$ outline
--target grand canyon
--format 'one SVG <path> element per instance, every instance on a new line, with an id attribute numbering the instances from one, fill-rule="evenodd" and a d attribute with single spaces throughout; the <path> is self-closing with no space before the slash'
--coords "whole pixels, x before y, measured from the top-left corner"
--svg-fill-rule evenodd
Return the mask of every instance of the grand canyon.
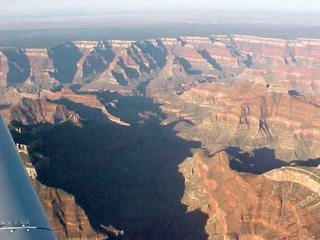
<path id="1" fill-rule="evenodd" d="M 128 239 L 132 240 L 153 239 L 201 240 L 320 239 L 320 121 L 320 39 L 300 38 L 288 40 L 241 35 L 213 35 L 206 37 L 186 37 L 149 39 L 141 42 L 117 40 L 105 41 L 81 41 L 65 42 L 47 49 L 6 49 L 0 52 L 0 103 L 2 115 L 8 125 L 22 159 L 59 239 L 77 240 Z"/>

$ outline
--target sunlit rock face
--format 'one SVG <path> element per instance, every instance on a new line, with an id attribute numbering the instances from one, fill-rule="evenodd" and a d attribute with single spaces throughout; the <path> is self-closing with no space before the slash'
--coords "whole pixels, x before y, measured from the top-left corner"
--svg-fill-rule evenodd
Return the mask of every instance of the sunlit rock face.
<path id="1" fill-rule="evenodd" d="M 42 184 L 34 178 L 38 176 L 36 170 L 40 166 L 35 166 L 31 163 L 27 148 L 32 148 L 32 146 L 28 146 L 21 144 L 17 144 L 17 149 L 24 164 L 27 172 L 31 179 L 33 184 L 44 207 L 46 213 L 55 233 L 59 239 L 66 239 L 79 240 L 83 239 L 94 240 L 105 240 L 106 236 L 93 230 L 84 211 L 76 202 L 75 197 L 62 190 L 49 187 Z"/>
<path id="2" fill-rule="evenodd" d="M 1 61 L 0 70 L 2 85 L 19 87 L 21 91 L 34 92 L 40 89 L 58 88 L 59 84 L 72 84 L 86 91 L 97 91 L 102 90 L 119 91 L 126 93 L 134 91 L 140 83 L 152 78 L 172 78 L 180 80 L 185 84 L 189 82 L 190 78 L 196 81 L 233 81 L 235 77 L 238 82 L 249 81 L 256 77 L 263 77 L 268 84 L 275 84 L 289 90 L 294 90 L 304 95 L 316 95 L 319 90 L 319 67 L 320 63 L 318 58 L 320 43 L 320 39 L 305 39 L 287 40 L 238 35 L 229 36 L 221 35 L 215 35 L 208 37 L 186 37 L 151 39 L 140 42 L 114 40 L 110 41 L 82 41 L 66 42 L 48 49 L 33 49 L 5 50 L 0 56 Z"/>
<path id="3" fill-rule="evenodd" d="M 31 162 L 26 167 L 36 186 L 53 225 L 60 239 L 107 239 L 159 239 L 198 240 L 243 239 L 319 239 L 319 207 L 320 121 L 320 39 L 302 39 L 288 40 L 239 35 L 216 35 L 207 37 L 187 37 L 150 39 L 140 42 L 114 40 L 110 41 L 78 41 L 62 43 L 49 49 L 13 49 L 0 52 L 0 106 L 4 117 L 11 129 L 18 146 L 26 146 Z"/>
<path id="4" fill-rule="evenodd" d="M 9 70 L 8 67 L 8 61 L 6 57 L 3 53 L 0 53 L 0 85 L 1 87 L 5 87 L 7 84 L 7 75 Z"/>
<path id="5" fill-rule="evenodd" d="M 293 160 L 313 158 L 317 158 L 320 153 L 317 147 L 319 144 L 319 123 L 318 119 L 320 114 L 318 105 L 310 102 L 302 96 L 296 96 L 284 91 L 280 92 L 278 88 L 267 87 L 265 83 L 257 82 L 252 83 L 246 83 L 235 86 L 231 86 L 221 83 L 207 83 L 199 84 L 182 94 L 175 97 L 173 101 L 162 106 L 163 111 L 173 120 L 181 119 L 190 122 L 194 126 L 187 126 L 181 123 L 176 127 L 180 132 L 179 134 L 185 138 L 195 139 L 202 142 L 203 146 L 207 148 L 211 154 L 231 146 L 236 146 L 246 151 L 251 152 L 255 149 L 266 147 L 275 149 L 277 158 L 289 162 Z"/>
<path id="6" fill-rule="evenodd" d="M 210 158 L 200 149 L 193 157 L 186 160 L 179 167 L 185 177 L 186 189 L 182 200 L 190 210 L 199 208 L 209 216 L 206 226 L 206 231 L 210 240 L 225 239 L 247 239 L 251 240 L 262 239 L 316 239 L 320 238 L 319 223 L 319 216 L 315 212 L 319 211 L 319 196 L 320 170 L 315 168 L 285 167 L 274 170 L 261 175 L 244 174 L 230 169 L 229 163 L 234 158 L 223 151 Z"/>

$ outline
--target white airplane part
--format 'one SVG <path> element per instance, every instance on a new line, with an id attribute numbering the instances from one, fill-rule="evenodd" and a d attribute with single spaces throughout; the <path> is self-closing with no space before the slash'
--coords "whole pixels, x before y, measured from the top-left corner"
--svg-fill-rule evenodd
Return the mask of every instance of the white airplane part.
<path id="1" fill-rule="evenodd" d="M 0 240 L 57 240 L 57 239 L 46 216 L 43 208 L 40 202 L 17 152 L 13 140 L 7 127 L 0 113 Z"/>

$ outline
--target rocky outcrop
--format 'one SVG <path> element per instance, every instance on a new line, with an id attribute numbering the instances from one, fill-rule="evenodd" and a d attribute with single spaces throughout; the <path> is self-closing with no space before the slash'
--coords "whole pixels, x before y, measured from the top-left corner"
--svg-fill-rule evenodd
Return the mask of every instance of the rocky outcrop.
<path id="1" fill-rule="evenodd" d="M 107 90 L 128 93 L 135 91 L 139 84 L 149 78 L 158 77 L 161 72 L 168 78 L 179 78 L 183 85 L 189 82 L 231 80 L 236 76 L 238 82 L 248 81 L 256 77 L 263 77 L 268 84 L 274 83 L 289 90 L 294 90 L 304 95 L 318 95 L 320 85 L 319 80 L 319 61 L 317 57 L 319 50 L 319 39 L 304 39 L 288 40 L 239 35 L 228 36 L 222 35 L 214 35 L 209 37 L 186 37 L 159 39 L 151 39 L 141 42 L 121 41 L 117 40 L 107 41 L 78 41 L 65 43 L 55 46 L 48 50 L 42 49 L 8 50 L 2 53 L 0 70 L 2 85 L 11 85 L 18 86 L 21 91 L 34 92 L 42 88 L 51 89 L 59 88 L 59 84 L 72 84 L 85 91 Z M 180 91 L 179 85 L 175 87 L 175 92 Z"/>
<path id="2" fill-rule="evenodd" d="M 46 49 L 25 49 L 25 53 L 29 60 L 30 64 L 30 77 L 24 82 L 20 88 L 22 91 L 31 92 L 37 92 L 43 89 L 54 89 L 59 87 L 60 83 L 54 78 L 51 75 L 54 71 L 53 61 L 49 57 Z"/>
<path id="3" fill-rule="evenodd" d="M 0 52 L 0 85 L 1 87 L 5 87 L 7 84 L 7 75 L 9 70 L 8 68 L 8 64 L 7 60 L 8 61 L 4 54 Z"/>
<path id="4" fill-rule="evenodd" d="M 285 168 L 276 169 L 266 173 L 263 175 L 270 179 L 276 181 L 285 182 L 283 181 L 291 182 L 303 185 L 303 186 L 308 188 L 314 192 L 316 193 L 320 193 L 320 177 L 316 174 L 310 171 L 297 167 L 283 167 Z"/>
<path id="5" fill-rule="evenodd" d="M 22 144 L 16 143 L 16 149 L 18 152 L 19 153 L 23 153 L 27 155 L 29 154 L 28 151 L 28 146 L 24 144 Z"/>
<path id="6" fill-rule="evenodd" d="M 20 93 L 16 92 L 18 98 L 14 99 L 18 102 L 14 102 L 8 105 L 11 106 L 2 111 L 5 121 L 8 123 L 14 120 L 26 125 L 41 123 L 50 123 L 54 124 L 69 121 L 79 124 L 80 118 L 84 120 L 92 120 L 104 122 L 108 120 L 124 126 L 128 126 L 131 125 L 127 123 L 109 113 L 105 107 L 101 104 L 96 96 L 87 94 L 83 94 L 79 95 L 69 89 L 63 88 L 58 92 L 45 89 L 36 94 L 26 93 Z M 12 92 L 8 92 L 3 95 L 9 95 L 6 97 L 10 98 Z"/>
<path id="7" fill-rule="evenodd" d="M 42 123 L 46 122 L 51 123 L 55 123 L 64 122 L 68 120 L 68 119 L 72 119 L 75 113 L 69 110 L 67 110 L 65 106 L 60 105 L 48 102 L 44 99 L 21 98 L 21 101 L 16 105 L 12 106 L 12 108 L 3 109 L 2 113 L 5 120 L 8 123 L 14 120 L 22 123 L 28 125 Z M 80 117 L 75 117 L 78 119 Z"/>
<path id="8" fill-rule="evenodd" d="M 107 240 L 106 236 L 93 230 L 84 211 L 76 202 L 74 196 L 71 195 L 60 189 L 56 189 L 48 187 L 40 183 L 37 179 L 38 176 L 35 168 L 31 163 L 29 155 L 24 151 L 19 151 L 21 159 L 22 159 L 27 173 L 31 179 L 33 184 L 44 207 L 46 213 L 55 233 L 59 239 L 74 240 L 79 240 L 83 239 L 92 240 Z M 24 149 L 28 147 L 23 144 L 17 144 L 18 149 Z"/>
<path id="9" fill-rule="evenodd" d="M 249 175 L 235 172 L 230 169 L 229 164 L 230 157 L 224 152 L 220 152 L 211 158 L 207 156 L 201 149 L 191 158 L 189 158 L 180 165 L 179 170 L 184 173 L 186 188 L 185 193 L 182 199 L 183 203 L 187 205 L 189 210 L 201 208 L 201 210 L 209 215 L 206 225 L 206 231 L 209 235 L 208 239 L 212 240 L 225 239 L 247 239 L 251 240 L 262 239 L 318 239 L 320 235 L 318 227 L 319 217 L 314 213 L 319 210 L 319 193 L 314 191 L 315 184 L 313 187 L 308 184 L 314 181 L 312 176 L 319 178 L 319 172 L 312 173 L 312 170 L 301 170 L 303 173 L 291 168 L 276 170 L 272 171 L 260 176 Z M 305 182 L 299 182 L 299 179 L 310 179 Z M 290 172 L 289 176 L 285 176 L 286 174 L 282 171 Z"/>
<path id="10" fill-rule="evenodd" d="M 20 152 L 20 155 L 23 160 L 27 173 L 31 179 L 33 184 L 42 203 L 44 207 L 46 213 L 55 233 L 59 239 L 78 240 L 82 239 L 95 240 L 103 240 L 107 239 L 105 235 L 99 233 L 93 230 L 86 215 L 84 211 L 76 202 L 74 196 L 73 196 L 62 190 L 49 187 L 44 185 L 37 179 L 38 175 L 36 169 L 30 161 L 29 155 Z"/>
<path id="11" fill-rule="evenodd" d="M 87 216 L 84 211 L 76 202 L 74 196 L 71 195 L 62 190 L 52 188 L 45 186 L 38 182 L 34 182 L 38 195 L 45 209 L 47 215 L 55 233 L 59 239 L 74 240 L 79 240 L 83 239 L 92 240 L 103 240 L 107 239 L 106 235 L 97 232 L 93 230 L 91 226 Z"/>
<path id="12" fill-rule="evenodd" d="M 207 83 L 199 84 L 180 95 L 173 96 L 175 100 L 165 103 L 162 107 L 163 111 L 169 115 L 167 121 L 171 121 L 184 120 L 193 124 L 193 126 L 187 126 L 181 123 L 176 127 L 180 132 L 179 134 L 185 138 L 197 140 L 202 142 L 203 146 L 207 148 L 212 154 L 229 146 L 236 146 L 246 151 L 251 152 L 255 149 L 266 147 L 276 150 L 276 157 L 288 162 L 294 160 L 300 159 L 317 158 L 320 153 L 317 149 L 319 143 L 319 127 L 318 122 L 319 110 L 318 106 L 310 102 L 303 97 L 293 95 L 278 87 L 269 86 L 261 80 L 258 79 L 251 83 L 245 83 L 235 86 L 231 86 L 221 83 Z"/>

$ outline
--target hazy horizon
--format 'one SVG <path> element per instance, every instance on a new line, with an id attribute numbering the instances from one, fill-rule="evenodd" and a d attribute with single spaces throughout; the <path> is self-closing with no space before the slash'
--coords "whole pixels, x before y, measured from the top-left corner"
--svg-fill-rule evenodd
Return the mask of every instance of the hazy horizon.
<path id="1" fill-rule="evenodd" d="M 58 14 L 44 14 L 34 15 L 8 16 L 0 15 L 0 30 L 46 29 L 57 28 L 78 28 L 111 27 L 122 27 L 147 26 L 159 24 L 186 23 L 201 23 L 205 24 L 230 23 L 270 24 L 277 25 L 284 25 L 288 24 L 310 26 L 320 26 L 320 19 L 318 13 L 302 13 L 261 11 L 229 11 L 193 10 L 173 11 L 157 11 L 124 13 L 98 13 L 66 14 L 62 13 Z"/>
<path id="2" fill-rule="evenodd" d="M 90 1 L 80 0 L 14 0 L 8 1 L 0 0 L 0 15 L 9 17 L 10 16 L 23 17 L 23 16 L 52 15 L 66 15 L 120 13 L 137 13 L 153 11 L 159 12 L 164 11 L 199 11 L 203 10 L 218 11 L 278 11 L 302 13 L 320 13 L 320 1 L 316 0 L 270 0 L 267 2 L 263 0 L 244 0 L 240 1 L 236 0 L 228 0 L 217 2 L 213 2 L 209 0 L 171 0 L 170 2 L 162 1 L 154 1 L 138 0 L 133 2 L 128 0 L 119 0 L 109 3 L 104 0 L 92 0 Z"/>
<path id="3" fill-rule="evenodd" d="M 78 0 L 13 0 L 5 2 L 0 0 L 0 30 L 23 30 L 46 29 L 86 28 L 117 27 L 126 27 L 147 26 L 161 24 L 178 24 L 182 23 L 211 24 L 237 23 L 264 24 L 281 25 L 292 24 L 307 26 L 320 26 L 320 1 L 312 0 L 298 0 L 294 1 L 284 0 L 281 1 L 271 0 L 267 2 L 260 0 L 253 1 L 249 0 L 235 1 L 237 0 L 227 0 L 219 2 L 212 2 L 208 0 L 173 0 L 169 2 L 141 1 L 131 2 L 127 0 L 120 0 L 107 4 L 105 0 L 94 0 L 90 1 Z"/>

